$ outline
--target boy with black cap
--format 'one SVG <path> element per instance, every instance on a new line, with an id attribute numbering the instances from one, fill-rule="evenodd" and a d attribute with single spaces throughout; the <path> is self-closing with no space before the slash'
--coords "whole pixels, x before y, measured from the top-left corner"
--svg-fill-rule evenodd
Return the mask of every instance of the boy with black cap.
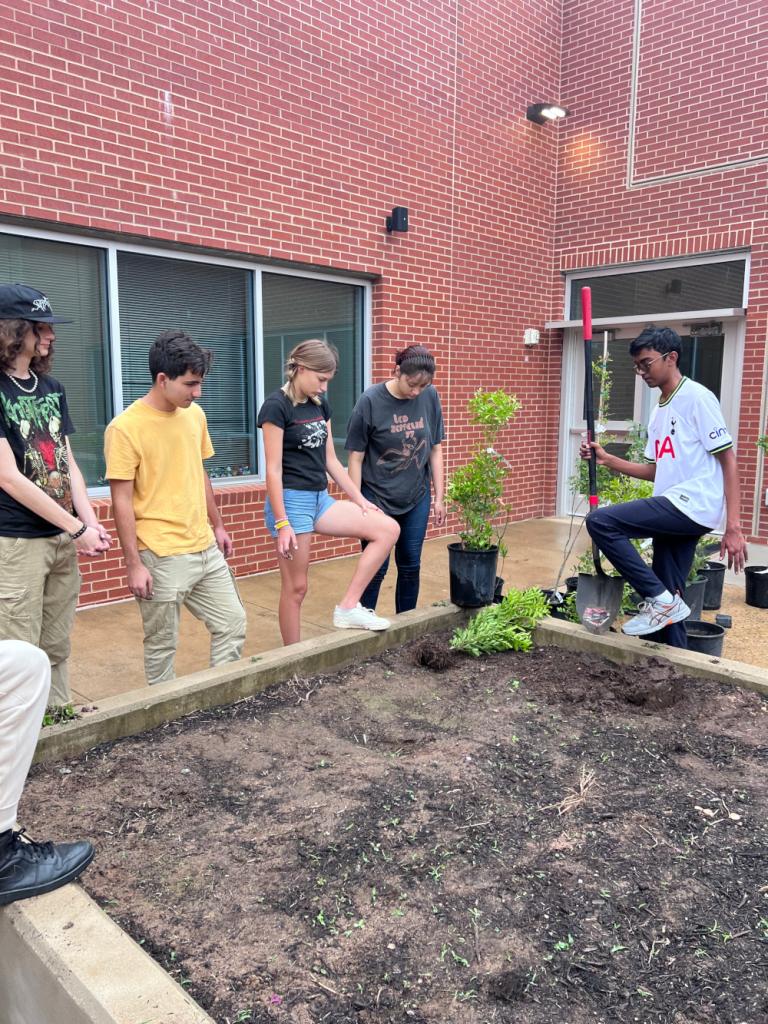
<path id="1" fill-rule="evenodd" d="M 14 828 L 19 801 L 34 752 L 51 683 L 51 671 L 47 657 L 42 651 L 25 642 L 13 640 L 0 641 L 0 906 L 51 891 L 77 878 L 93 859 L 94 851 L 90 843 L 84 841 L 60 844 L 30 841 Z"/>
<path id="2" fill-rule="evenodd" d="M 53 356 L 54 324 L 72 322 L 53 315 L 49 299 L 40 291 L 22 284 L 0 285 L 0 570 L 0 640 L 26 640 L 44 649 L 52 666 L 49 704 L 60 705 L 70 702 L 67 662 L 70 651 L 70 638 L 80 586 L 76 554 L 97 555 L 109 549 L 110 537 L 98 523 L 87 494 L 85 482 L 72 453 L 68 435 L 74 432 L 63 386 L 47 373 Z"/>

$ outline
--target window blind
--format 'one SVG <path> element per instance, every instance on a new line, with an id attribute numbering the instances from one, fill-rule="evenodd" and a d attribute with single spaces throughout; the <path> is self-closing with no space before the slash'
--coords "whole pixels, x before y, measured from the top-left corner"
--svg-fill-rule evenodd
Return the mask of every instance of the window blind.
<path id="1" fill-rule="evenodd" d="M 256 473 L 254 375 L 249 270 L 125 252 L 118 255 L 118 271 L 123 397 L 126 405 L 144 395 L 151 385 L 148 367 L 148 351 L 155 338 L 164 330 L 176 328 L 186 331 L 197 344 L 214 352 L 212 368 L 205 380 L 200 404 L 207 415 L 209 432 L 217 454 L 205 463 L 210 476 L 238 476 Z"/>

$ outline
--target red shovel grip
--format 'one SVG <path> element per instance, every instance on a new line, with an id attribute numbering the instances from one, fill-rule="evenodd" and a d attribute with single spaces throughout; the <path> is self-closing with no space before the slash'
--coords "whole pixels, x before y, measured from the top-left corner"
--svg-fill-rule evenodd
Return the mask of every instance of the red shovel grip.
<path id="1" fill-rule="evenodd" d="M 581 298 L 583 329 L 583 339 L 587 341 L 592 339 L 592 312 L 591 289 L 588 285 L 581 288 Z"/>

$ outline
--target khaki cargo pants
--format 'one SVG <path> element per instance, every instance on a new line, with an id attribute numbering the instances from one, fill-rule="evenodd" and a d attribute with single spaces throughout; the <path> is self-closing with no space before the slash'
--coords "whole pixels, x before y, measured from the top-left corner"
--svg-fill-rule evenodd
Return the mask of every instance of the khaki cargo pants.
<path id="1" fill-rule="evenodd" d="M 144 626 L 144 663 L 147 682 L 151 685 L 175 678 L 174 666 L 182 605 L 204 623 L 211 635 L 210 664 L 214 666 L 240 659 L 245 638 L 246 616 L 232 573 L 217 545 L 213 545 L 202 552 L 161 557 L 146 549 L 140 552 L 141 560 L 153 577 L 153 596 L 151 600 L 137 599 Z"/>
<path id="2" fill-rule="evenodd" d="M 80 588 L 80 577 L 75 544 L 65 532 L 52 537 L 30 538 L 0 537 L 0 640 L 24 640 L 40 648 L 47 654 L 51 664 L 51 685 L 48 703 L 52 705 L 66 704 L 71 700 L 67 660 L 70 654 L 70 640 Z"/>

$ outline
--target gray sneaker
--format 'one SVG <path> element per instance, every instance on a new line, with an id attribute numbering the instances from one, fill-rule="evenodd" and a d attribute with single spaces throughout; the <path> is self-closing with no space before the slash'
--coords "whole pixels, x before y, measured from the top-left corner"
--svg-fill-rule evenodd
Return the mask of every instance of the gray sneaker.
<path id="1" fill-rule="evenodd" d="M 651 599 L 641 602 L 638 607 L 638 614 L 626 622 L 621 628 L 624 633 L 631 636 L 643 636 L 657 631 L 667 626 L 681 621 L 689 616 L 691 610 L 678 594 L 671 603 L 663 603 L 656 599 Z"/>
<path id="2" fill-rule="evenodd" d="M 343 609 L 338 606 L 334 607 L 333 622 L 334 627 L 342 629 L 363 629 L 375 631 L 383 631 L 390 627 L 390 620 L 376 615 L 373 610 L 364 608 L 359 602 L 356 607 L 351 609 Z"/>

